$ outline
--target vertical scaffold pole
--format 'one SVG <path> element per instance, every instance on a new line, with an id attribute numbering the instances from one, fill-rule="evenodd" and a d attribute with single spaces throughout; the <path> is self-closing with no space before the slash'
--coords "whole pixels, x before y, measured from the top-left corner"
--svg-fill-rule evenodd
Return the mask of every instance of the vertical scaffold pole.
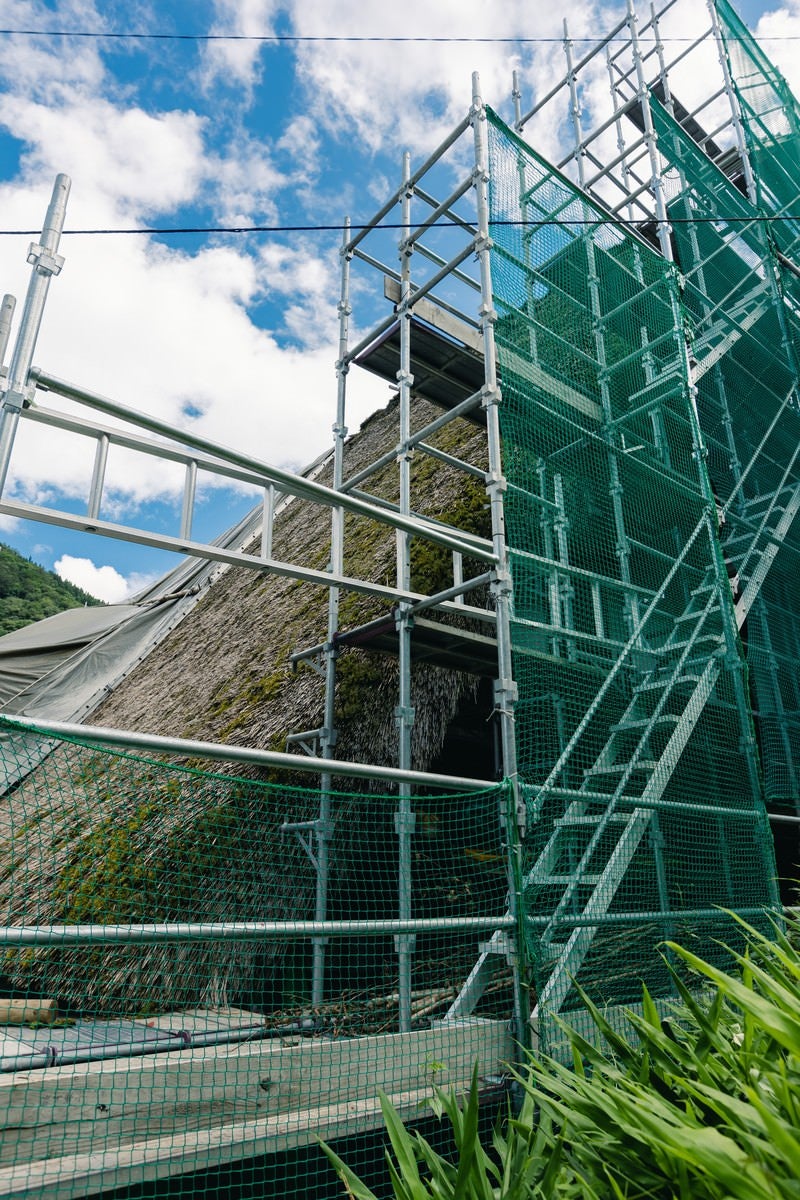
<path id="1" fill-rule="evenodd" d="M 581 188 L 585 188 L 585 165 L 582 150 L 583 136 L 581 118 L 581 109 L 573 56 L 573 44 L 570 38 L 567 19 L 563 18 L 563 37 L 562 42 L 567 68 L 567 80 L 570 99 L 570 113 L 575 139 L 576 150 L 575 155 L 577 173 Z"/>
<path id="2" fill-rule="evenodd" d="M 515 121 L 514 127 L 516 132 L 521 132 L 522 115 L 521 102 L 521 95 L 519 71 L 515 68 L 512 73 L 512 99 L 514 107 Z"/>
<path id="3" fill-rule="evenodd" d="M 650 7 L 651 25 L 655 40 L 655 47 L 659 69 L 659 77 L 662 85 L 665 108 L 674 116 L 674 107 L 664 53 L 664 47 L 661 37 L 659 15 L 656 9 L 656 5 L 651 1 Z"/>
<path id="4" fill-rule="evenodd" d="M 7 350 L 12 326 L 13 316 L 16 305 L 15 297 L 7 293 L 0 304 L 0 369 L 5 366 Z"/>
<path id="5" fill-rule="evenodd" d="M 748 199 L 754 208 L 758 209 L 759 200 L 757 183 L 750 159 L 742 114 L 715 0 L 706 0 L 713 34 L 735 136 L 737 150 L 740 157 Z M 780 270 L 775 260 L 771 238 L 766 231 L 763 236 L 768 263 L 768 278 L 774 309 L 781 329 L 783 350 L 796 374 L 799 366 L 787 325 L 782 295 Z M 767 659 L 772 671 L 774 666 L 767 622 L 764 616 L 763 601 L 759 601 L 754 611 L 760 618 L 760 627 L 767 646 Z M 782 723 L 781 731 L 785 760 L 793 786 L 798 787 L 785 727 Z M 725 412 L 727 418 L 726 431 L 729 442 L 733 442 L 732 425 L 726 404 Z M 734 450 L 731 463 L 737 468 L 741 465 Z M 740 491 L 737 505 L 744 508 L 744 495 Z M 775 687 L 774 695 L 779 696 L 779 690 Z M 740 478 L 735 475 L 737 485 Z M 718 365 L 714 370 L 719 373 Z"/>
<path id="6" fill-rule="evenodd" d="M 626 194 L 630 197 L 630 168 L 628 163 L 627 148 L 619 109 L 618 94 L 614 74 L 614 66 L 610 50 L 606 48 L 606 64 L 609 81 L 610 95 L 614 114 L 616 134 L 617 149 L 620 161 L 623 182 Z M 628 220 L 632 223 L 634 219 L 634 211 L 633 202 L 629 199 L 627 207 L 628 213 Z"/>
<path id="7" fill-rule="evenodd" d="M 724 632 L 727 664 L 731 675 L 746 767 L 753 797 L 763 796 L 763 789 L 744 675 L 746 667 L 741 654 L 726 568 L 718 539 L 712 535 L 709 523 L 709 545 Z M 662 253 L 667 261 L 674 262 L 671 238 L 671 229 L 659 163 L 658 142 L 653 123 L 639 42 L 634 0 L 627 0 L 628 21 L 637 83 L 637 92 L 642 110 L 645 138 L 650 162 L 652 191 L 655 199 L 658 235 Z M 697 387 L 686 338 L 682 334 L 680 341 L 688 393 L 693 454 L 696 464 L 699 488 L 712 521 L 716 503 L 707 467 L 707 451 L 697 408 Z M 670 289 L 676 331 L 683 331 L 683 320 L 676 290 Z M 778 896 L 773 887 L 773 900 Z"/>
<path id="8" fill-rule="evenodd" d="M 503 498 L 506 485 L 503 469 L 498 406 L 502 401 L 497 372 L 495 334 L 496 313 L 493 302 L 489 196 L 489 153 L 486 110 L 482 99 L 478 72 L 472 75 L 472 98 L 471 117 L 474 139 L 477 231 L 475 246 L 479 267 L 481 294 L 479 314 L 484 356 L 483 406 L 487 421 L 488 472 L 485 483 L 490 507 L 492 543 L 497 565 L 491 588 L 496 608 L 498 676 L 495 685 L 495 709 L 499 718 L 503 773 L 511 791 L 500 814 L 501 827 L 506 845 L 509 911 L 516 919 L 516 944 L 509 949 L 514 994 L 513 1033 L 520 1045 L 525 1046 L 530 1040 L 528 993 L 523 985 L 522 971 L 525 961 L 521 903 L 522 859 L 522 839 L 526 833 L 527 814 L 519 777 L 516 742 L 515 708 L 518 697 L 513 675 L 511 635 L 512 583 L 506 542 Z"/>
<path id="9" fill-rule="evenodd" d="M 0 496 L 4 489 L 20 412 L 32 399 L 29 376 L 51 278 L 59 273 L 63 265 L 63 257 L 57 253 L 64 224 L 71 181 L 67 175 L 59 174 L 56 178 L 44 223 L 40 242 L 31 244 L 27 258 L 32 270 L 9 369 L 7 384 L 0 409 Z"/>
<path id="10" fill-rule="evenodd" d="M 401 234 L 399 249 L 401 282 L 400 303 L 400 367 L 397 375 L 399 395 L 399 490 L 400 512 L 407 517 L 411 510 L 411 494 L 410 402 L 413 377 L 411 370 L 411 260 L 414 245 L 408 240 L 411 232 L 411 204 L 413 189 L 410 180 L 410 155 L 406 152 L 403 158 L 403 188 L 401 198 Z M 401 601 L 396 612 L 399 653 L 399 690 L 396 717 L 398 733 L 398 764 L 401 769 L 410 769 L 412 764 L 412 735 L 414 719 L 411 685 L 411 641 L 413 620 L 407 603 Z M 398 843 L 398 918 L 410 919 L 412 915 L 411 867 L 415 821 L 409 784 L 399 784 L 399 802 L 395 820 Z M 401 934 L 394 937 L 398 961 L 399 1032 L 408 1032 L 411 1027 L 411 969 L 416 940 L 414 935 Z M 411 588 L 410 537 L 406 531 L 397 531 L 397 587 L 407 593 Z"/>
<path id="11" fill-rule="evenodd" d="M 620 578 L 625 585 L 632 582 L 630 541 L 627 536 L 623 500 L 624 492 L 619 466 L 619 452 L 614 431 L 611 394 L 607 374 L 607 354 L 605 340 L 599 276 L 592 228 L 588 227 L 583 236 L 587 265 L 587 279 L 594 333 L 595 350 L 599 369 L 599 388 L 604 419 L 603 436 L 606 443 L 609 475 L 609 491 L 614 519 L 617 558 L 619 562 Z M 571 115 L 576 147 L 575 155 L 579 182 L 583 189 L 585 185 L 585 168 L 581 148 L 583 139 L 580 102 L 567 22 L 564 18 L 563 47 L 566 61 Z M 625 589 L 625 621 L 629 632 L 638 627 L 640 614 L 638 592 Z"/>
<path id="12" fill-rule="evenodd" d="M 642 56 L 638 38 L 638 23 L 634 0 L 626 0 L 631 49 L 636 76 L 637 94 L 641 109 L 644 131 L 644 137 L 649 159 L 651 172 L 651 185 L 656 207 L 657 234 L 662 255 L 669 263 L 673 262 L 671 239 L 671 230 L 658 158 L 657 140 L 653 124 Z"/>
<path id="13" fill-rule="evenodd" d="M 721 28 L 715 0 L 707 0 L 707 7 L 710 15 L 711 25 L 723 78 L 725 91 L 731 114 L 731 121 L 733 126 L 737 149 L 741 160 L 748 198 L 753 205 L 757 205 L 757 188 L 750 161 L 741 115 L 738 104 Z"/>
<path id="14" fill-rule="evenodd" d="M 759 202 L 757 181 L 750 160 L 743 119 L 717 11 L 715 0 L 707 0 L 716 47 L 736 140 L 737 149 L 741 160 L 748 198 L 756 210 Z M 774 245 L 765 221 L 763 238 L 766 248 L 769 271 L 768 275 L 776 315 L 781 328 L 783 350 L 796 375 L 800 368 L 793 341 L 787 327 L 782 292 L 782 283 L 780 270 L 774 254 Z"/>
<path id="15" fill-rule="evenodd" d="M 341 259 L 340 299 L 338 304 L 339 326 L 338 356 L 336 365 L 337 381 L 337 407 L 334 427 L 333 487 L 340 490 L 344 477 L 344 444 L 346 437 L 346 386 L 349 367 L 347 356 L 349 338 L 350 298 L 350 271 L 352 252 L 348 249 L 350 238 L 350 222 L 348 217 L 345 221 Z M 331 774 L 323 773 L 320 780 L 320 803 L 318 819 L 315 824 L 316 878 L 315 920 L 326 920 L 330 865 L 330 847 L 334 826 L 332 803 L 333 780 Z M 327 638 L 324 649 L 325 663 L 325 691 L 323 726 L 320 736 L 321 756 L 327 760 L 335 756 L 336 737 L 335 712 L 336 658 L 335 636 L 339 623 L 339 589 L 332 586 L 329 590 Z M 324 998 L 325 976 L 326 938 L 315 938 L 313 942 L 312 973 L 312 1005 L 319 1005 Z M 332 508 L 330 570 L 337 575 L 343 574 L 343 530 L 344 513 L 341 508 Z"/>

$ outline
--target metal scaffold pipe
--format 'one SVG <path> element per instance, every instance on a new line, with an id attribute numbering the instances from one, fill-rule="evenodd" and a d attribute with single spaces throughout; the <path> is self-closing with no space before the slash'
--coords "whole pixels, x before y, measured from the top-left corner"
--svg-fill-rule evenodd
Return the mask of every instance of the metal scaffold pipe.
<path id="1" fill-rule="evenodd" d="M 136 944 L 160 945 L 172 942 L 225 941 L 252 941 L 267 938 L 296 940 L 312 937 L 343 937 L 383 936 L 411 932 L 473 932 L 510 926 L 511 917 L 485 917 L 426 918 L 411 920 L 386 919 L 320 922 L 311 920 L 203 922 L 179 922 L 143 924 L 80 924 L 0 927 L 0 946 L 75 946 L 87 944 L 115 945 Z"/>
<path id="2" fill-rule="evenodd" d="M 410 237 L 413 188 L 409 153 L 403 155 L 403 184 L 401 194 L 402 229 L 399 249 L 401 285 L 400 312 L 400 362 L 397 376 L 399 396 L 399 444 L 404 448 L 398 459 L 400 510 L 405 516 L 411 512 L 411 455 L 407 448 L 410 435 L 410 406 L 413 377 L 411 370 L 411 260 L 415 245 Z M 412 736 L 414 717 L 411 682 L 411 650 L 412 624 L 407 603 L 400 603 L 395 616 L 398 639 L 398 662 L 399 690 L 396 714 L 398 737 L 398 761 L 401 769 L 410 769 L 412 760 Z M 398 914 L 401 919 L 410 919 L 412 904 L 412 844 L 416 820 L 411 800 L 411 790 L 408 784 L 401 784 L 395 822 L 398 841 Z M 411 993 L 412 961 L 416 946 L 414 935 L 396 935 L 395 942 L 398 957 L 399 1029 L 401 1033 L 411 1030 Z M 397 535 L 397 588 L 408 592 L 411 582 L 410 538 L 400 530 Z"/>
<path id="3" fill-rule="evenodd" d="M 11 331 L 14 311 L 16 306 L 16 301 L 14 296 L 6 294 L 0 304 L 0 368 L 5 364 L 5 358 Z"/>
<path id="4" fill-rule="evenodd" d="M 63 258 L 57 253 L 64 224 L 71 182 L 67 175 L 59 174 L 56 178 L 44 223 L 40 243 L 31 243 L 27 260 L 32 270 L 9 370 L 8 379 L 0 413 L 0 497 L 4 489 L 20 412 L 32 399 L 29 376 L 51 278 L 59 273 L 63 265 Z"/>
<path id="5" fill-rule="evenodd" d="M 478 539 L 454 536 L 412 516 L 407 516 L 324 485 L 313 480 L 267 464 L 248 454 L 226 447 L 161 420 L 137 411 L 90 390 L 61 379 L 37 367 L 33 373 L 37 386 L 127 422 L 137 427 L 213 456 L 217 460 L 251 472 L 262 486 L 271 483 L 287 494 L 331 507 L 339 507 L 389 526 L 405 530 L 451 549 L 491 563 L 494 557 L 490 548 L 480 544 Z"/>
<path id="6" fill-rule="evenodd" d="M 511 611 L 512 585 L 505 530 L 503 459 L 498 409 L 501 398 L 495 338 L 496 314 L 492 281 L 489 188 L 489 147 L 486 109 L 482 97 L 479 73 L 472 75 L 472 96 L 471 119 L 473 128 L 474 172 L 478 235 L 475 242 L 479 268 L 481 299 L 479 311 L 484 363 L 484 406 L 486 413 L 488 463 L 486 486 L 490 510 L 492 542 L 498 567 L 491 586 L 497 615 L 497 677 L 495 681 L 495 709 L 499 723 L 503 774 L 509 780 L 512 791 L 511 803 L 505 798 L 498 816 L 504 837 L 510 914 L 519 921 L 520 899 L 517 890 L 521 872 L 521 838 L 525 832 L 527 813 L 520 794 L 517 757 L 515 708 L 517 700 L 517 689 L 513 675 L 511 636 Z M 514 1035 L 523 1046 L 528 1032 L 527 999 L 522 983 L 521 970 L 522 958 L 519 926 L 515 924 L 516 940 L 510 938 L 507 956 L 511 962 L 513 982 Z"/>
<path id="7" fill-rule="evenodd" d="M 96 744 L 146 750 L 190 758 L 197 757 L 221 761 L 249 763 L 259 766 L 320 774 L 326 772 L 343 777 L 381 780 L 394 784 L 405 782 L 427 788 L 471 792 L 497 789 L 500 785 L 496 781 L 387 767 L 341 760 L 326 760 L 317 757 L 262 750 L 218 743 L 183 739 L 74 723 L 50 721 L 43 723 L 21 716 L 0 716 L 0 725 L 3 729 L 37 733 L 46 737 L 75 739 Z"/>

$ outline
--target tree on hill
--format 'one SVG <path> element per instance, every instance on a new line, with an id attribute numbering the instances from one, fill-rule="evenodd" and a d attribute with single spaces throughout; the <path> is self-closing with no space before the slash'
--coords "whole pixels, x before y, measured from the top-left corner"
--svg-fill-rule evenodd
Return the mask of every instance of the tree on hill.
<path id="1" fill-rule="evenodd" d="M 8 546 L 0 544 L 0 636 L 7 633 L 67 609 L 87 605 L 97 605 L 101 602 L 78 587 L 61 579 L 53 572 L 45 569 L 20 555 Z"/>

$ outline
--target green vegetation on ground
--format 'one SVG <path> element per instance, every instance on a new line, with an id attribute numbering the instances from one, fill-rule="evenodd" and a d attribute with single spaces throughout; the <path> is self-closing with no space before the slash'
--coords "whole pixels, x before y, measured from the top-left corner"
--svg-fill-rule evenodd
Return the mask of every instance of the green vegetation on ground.
<path id="1" fill-rule="evenodd" d="M 676 1000 L 656 1003 L 644 989 L 641 1010 L 627 1012 L 627 1034 L 618 1033 L 584 995 L 584 1003 L 595 1024 L 595 1042 L 570 1029 L 571 1064 L 533 1055 L 517 1080 L 524 1097 L 521 1110 L 496 1126 L 491 1145 L 482 1145 L 479 1133 L 479 1088 L 476 1068 L 468 1097 L 438 1091 L 432 1104 L 452 1126 L 455 1155 L 444 1158 L 419 1135 L 407 1130 L 386 1098 L 381 1102 L 393 1155 L 386 1153 L 396 1200 L 732 1200 L 789 1200 L 800 1196 L 800 920 L 793 917 L 769 937 L 746 925 L 746 951 L 733 952 L 727 973 L 671 942 L 666 948 L 685 969 L 682 976 L 672 969 Z M 352 1200 L 375 1200 L 374 1195 L 328 1147 L 324 1147 Z"/>
<path id="2" fill-rule="evenodd" d="M 0 636 L 34 622 L 71 608 L 87 605 L 99 605 L 100 601 L 76 586 L 59 578 L 56 574 L 24 558 L 11 548 L 0 543 Z"/>

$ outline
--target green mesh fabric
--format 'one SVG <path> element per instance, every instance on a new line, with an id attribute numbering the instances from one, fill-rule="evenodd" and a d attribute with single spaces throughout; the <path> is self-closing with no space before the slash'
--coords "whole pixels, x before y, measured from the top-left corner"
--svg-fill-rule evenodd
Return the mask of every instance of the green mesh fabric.
<path id="1" fill-rule="evenodd" d="M 519 769 L 530 802 L 523 905 L 531 924 L 531 948 L 541 1037 L 550 1048 L 558 1035 L 546 1014 L 563 1011 L 578 1020 L 575 981 L 595 1000 L 614 1007 L 637 999 L 644 979 L 655 995 L 668 996 L 671 980 L 656 946 L 666 937 L 689 938 L 713 958 L 715 938 L 735 939 L 734 925 L 716 906 L 750 912 L 775 901 L 774 862 L 762 795 L 757 736 L 751 714 L 744 645 L 739 633 L 729 577 L 752 548 L 747 536 L 734 553 L 718 530 L 714 490 L 730 488 L 730 479 L 710 479 L 703 426 L 717 417 L 697 414 L 684 333 L 689 320 L 676 271 L 639 238 L 617 226 L 490 114 L 492 265 L 502 386 L 501 425 L 507 480 L 506 511 L 513 584 L 512 644 L 519 695 L 517 718 Z M 753 439 L 775 411 L 771 394 L 746 435 Z M 719 351 L 723 335 L 708 326 L 708 346 Z M 762 291 L 751 264 L 739 272 Z M 783 372 L 773 383 L 777 395 L 790 382 Z M 734 272 L 720 286 L 734 289 L 741 282 Z M 726 263 L 717 256 L 712 270 L 725 276 Z"/>
<path id="2" fill-rule="evenodd" d="M 747 426 L 733 419 L 738 458 L 745 462 L 749 448 L 779 404 L 786 402 L 737 511 L 760 518 L 758 496 L 762 513 L 770 496 L 778 507 L 792 506 L 798 472 L 795 463 L 800 425 L 797 385 L 800 342 L 800 281 L 797 274 L 797 255 L 800 241 L 800 107 L 777 69 L 771 64 L 728 4 L 721 0 L 718 9 L 744 127 L 748 155 L 753 172 L 758 212 L 767 220 L 753 223 L 754 210 L 733 194 L 752 221 L 744 236 L 763 267 L 763 282 L 771 286 L 772 305 L 769 313 L 747 331 L 725 369 L 725 384 L 732 408 L 748 412 Z M 796 600 L 797 555 L 800 548 L 800 534 L 793 524 L 787 531 L 780 553 L 766 578 L 749 623 L 749 659 L 752 670 L 752 696 L 762 738 L 766 793 L 769 799 L 797 810 L 800 805 L 800 683 L 797 666 L 800 649 L 800 628 Z"/>
<path id="3" fill-rule="evenodd" d="M 717 7 L 724 41 L 738 98 L 759 205 L 771 215 L 770 232 L 778 248 L 791 257 L 800 241 L 800 172 L 797 167 L 800 150 L 800 106 L 778 69 L 772 64 L 726 0 L 718 0 Z"/>
<path id="4" fill-rule="evenodd" d="M 461 795 L 416 795 L 417 833 L 412 880 L 413 916 L 434 923 L 416 936 L 413 959 L 410 1032 L 398 1033 L 397 949 L 392 931 L 367 931 L 354 924 L 397 917 L 396 795 L 335 791 L 327 917 L 345 930 L 327 940 L 323 1000 L 311 1002 L 312 939 L 301 927 L 315 910 L 314 842 L 309 830 L 281 831 L 283 824 L 313 821 L 319 809 L 320 791 L 210 770 L 208 762 L 164 761 L 117 747 L 24 732 L 4 718 L 0 723 L 1 910 L 0 1088 L 4 1118 L 0 1147 L 0 1195 L 86 1196 L 121 1189 L 129 1197 L 189 1192 L 205 1195 L 336 1195 L 339 1187 L 315 1140 L 343 1138 L 354 1166 L 381 1163 L 379 1088 L 393 1097 L 406 1118 L 418 1119 L 435 1083 L 466 1086 L 477 1058 L 485 1075 L 496 1077 L 509 1057 L 510 972 L 498 973 L 475 1020 L 437 1025 L 471 968 L 477 939 L 489 935 L 505 911 L 506 877 L 497 819 L 503 788 Z M 446 926 L 447 920 L 488 916 L 486 933 Z M 137 925 L 155 926 L 141 944 L 123 940 Z M 248 930 L 246 922 L 279 922 L 279 931 Z M 60 945 L 71 932 L 87 938 L 79 945 Z M 271 1172 L 275 1191 L 258 1190 Z M 23 928 L 29 941 L 12 943 Z"/>
<path id="5" fill-rule="evenodd" d="M 685 276 L 684 302 L 691 319 L 699 414 L 708 451 L 708 470 L 716 496 L 729 505 L 721 534 L 722 549 L 737 569 L 740 591 L 759 582 L 772 531 L 780 527 L 780 553 L 770 560 L 741 633 L 749 669 L 748 690 L 768 801 L 797 806 L 800 738 L 797 666 L 800 631 L 794 600 L 799 531 L 793 521 L 798 473 L 796 464 L 800 424 L 795 388 L 797 378 L 796 319 L 785 288 L 794 279 L 772 256 L 771 226 L 759 219 L 758 212 L 679 129 L 669 115 L 654 100 L 653 117 L 661 151 L 679 169 L 669 173 L 668 199 L 678 260 Z"/>

